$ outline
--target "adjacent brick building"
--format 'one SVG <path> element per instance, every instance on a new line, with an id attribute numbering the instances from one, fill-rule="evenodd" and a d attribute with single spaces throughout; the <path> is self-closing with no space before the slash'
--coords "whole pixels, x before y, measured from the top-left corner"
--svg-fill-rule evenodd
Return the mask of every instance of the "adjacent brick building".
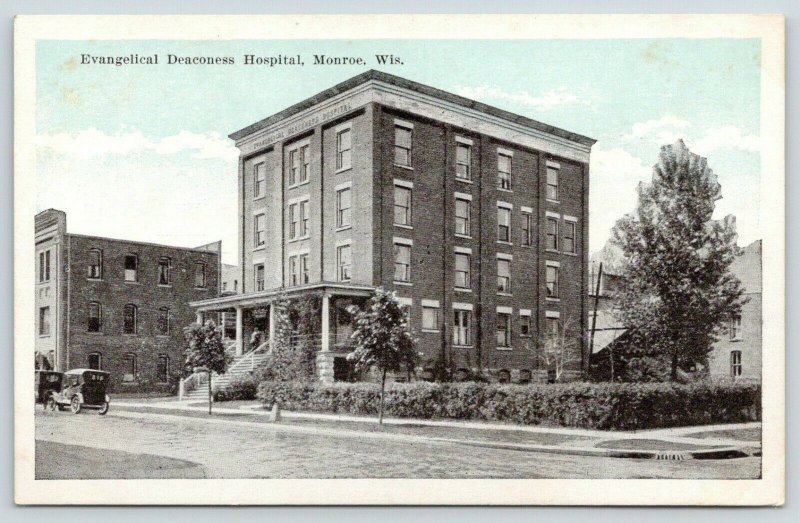
<path id="1" fill-rule="evenodd" d="M 183 328 L 197 319 L 188 302 L 217 296 L 219 289 L 220 243 L 192 249 L 67 233 L 65 212 L 49 209 L 35 216 L 35 243 L 37 266 L 35 298 L 37 366 L 51 367 L 62 371 L 80 367 L 97 368 L 111 372 L 113 387 L 167 386 L 183 371 Z"/>
<path id="2" fill-rule="evenodd" d="M 201 312 L 235 312 L 239 353 L 244 351 L 249 328 L 270 329 L 271 304 L 278 296 L 321 295 L 322 328 L 318 368 L 323 381 L 344 377 L 345 342 L 349 329 L 341 311 L 350 301 L 362 299 L 378 286 L 395 290 L 408 309 L 423 357 L 423 376 L 442 363 L 460 375 L 483 369 L 502 381 L 546 380 L 548 370 L 539 358 L 540 338 L 547 332 L 567 326 L 579 341 L 571 375 L 576 375 L 586 357 L 587 275 L 589 155 L 594 140 L 431 87 L 376 71 L 368 71 L 230 135 L 239 149 L 239 251 L 242 289 L 239 295 L 192 303 Z"/>

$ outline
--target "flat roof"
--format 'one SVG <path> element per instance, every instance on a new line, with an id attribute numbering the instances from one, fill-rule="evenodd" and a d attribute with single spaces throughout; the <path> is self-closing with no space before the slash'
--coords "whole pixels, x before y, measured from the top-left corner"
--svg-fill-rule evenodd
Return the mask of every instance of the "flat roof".
<path id="1" fill-rule="evenodd" d="M 350 90 L 366 82 L 375 80 L 435 97 L 499 118 L 582 144 L 591 146 L 595 143 L 595 139 L 550 125 L 492 106 L 439 89 L 400 77 L 376 70 L 371 69 L 336 85 L 308 98 L 266 118 L 230 134 L 229 139 L 238 140 L 297 114 L 339 94 Z"/>
<path id="2" fill-rule="evenodd" d="M 90 235 L 69 232 L 64 235 L 82 238 L 123 243 L 134 245 L 138 245 L 154 247 L 158 247 L 179 250 L 190 251 L 198 253 L 203 253 L 215 255 L 219 255 L 220 251 L 212 251 L 207 249 L 177 246 L 143 241 L 129 240 L 125 239 Z"/>

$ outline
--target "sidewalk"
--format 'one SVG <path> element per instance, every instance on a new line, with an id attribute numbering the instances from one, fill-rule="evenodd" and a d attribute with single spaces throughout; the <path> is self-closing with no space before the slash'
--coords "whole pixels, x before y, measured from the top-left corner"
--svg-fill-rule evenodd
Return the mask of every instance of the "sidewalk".
<path id="1" fill-rule="evenodd" d="M 761 442 L 751 438 L 755 434 L 760 435 L 761 423 L 683 427 L 629 432 L 616 432 L 571 428 L 524 426 L 495 423 L 397 418 L 384 418 L 384 426 L 378 426 L 376 417 L 282 411 L 280 423 L 268 423 L 269 412 L 256 403 L 230 408 L 215 404 L 213 408 L 215 418 L 207 418 L 207 404 L 170 401 L 145 402 L 122 401 L 114 404 L 115 410 L 135 411 L 143 416 L 200 418 L 216 424 L 268 424 L 273 429 L 354 438 L 385 438 L 410 442 L 442 443 L 522 451 L 644 459 L 720 459 L 761 455 Z"/>

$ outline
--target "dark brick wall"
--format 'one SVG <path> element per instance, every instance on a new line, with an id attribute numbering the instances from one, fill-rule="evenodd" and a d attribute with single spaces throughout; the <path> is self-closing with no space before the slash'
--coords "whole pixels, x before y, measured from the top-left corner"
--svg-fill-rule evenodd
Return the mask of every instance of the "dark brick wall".
<path id="1" fill-rule="evenodd" d="M 95 352 L 102 353 L 103 369 L 111 372 L 113 389 L 124 391 L 128 384 L 123 385 L 123 356 L 128 353 L 136 354 L 138 385 L 155 384 L 158 356 L 165 353 L 170 359 L 170 374 L 177 375 L 182 371 L 184 342 L 182 329 L 195 321 L 195 315 L 187 302 L 215 297 L 218 293 L 219 279 L 219 257 L 218 253 L 74 235 L 68 235 L 70 257 L 69 266 L 69 299 L 67 330 L 69 352 L 65 364 L 65 369 L 88 366 L 88 354 Z M 88 252 L 95 247 L 103 251 L 103 277 L 101 281 L 87 279 Z M 123 309 L 126 304 L 134 304 L 138 311 L 137 334 L 123 334 Z M 102 332 L 88 332 L 88 306 L 91 301 L 102 303 Z M 138 283 L 124 282 L 124 256 L 130 253 L 136 254 L 139 260 Z M 171 258 L 171 285 L 158 286 L 158 261 L 163 255 Z M 169 336 L 158 335 L 159 311 L 160 307 L 169 307 L 172 318 Z M 206 289 L 197 289 L 194 285 L 194 268 L 197 261 L 206 262 Z"/>

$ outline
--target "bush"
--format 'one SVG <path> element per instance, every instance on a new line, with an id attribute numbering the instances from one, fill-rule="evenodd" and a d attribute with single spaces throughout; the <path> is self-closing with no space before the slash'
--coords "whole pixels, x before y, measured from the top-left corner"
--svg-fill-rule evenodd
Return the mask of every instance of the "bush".
<path id="1" fill-rule="evenodd" d="M 527 425 L 549 425 L 608 430 L 634 430 L 677 426 L 756 421 L 761 420 L 761 386 L 754 383 L 725 383 L 702 382 L 686 384 L 658 383 L 615 383 L 597 384 L 587 383 L 508 385 L 473 383 L 395 383 L 387 385 L 385 405 L 387 415 L 404 418 L 446 418 L 508 422 Z M 366 415 L 376 415 L 378 408 L 379 386 L 368 383 L 340 383 L 329 385 L 310 383 L 265 381 L 258 385 L 258 398 L 268 407 L 277 402 L 282 409 L 288 410 Z"/>
<path id="2" fill-rule="evenodd" d="M 242 375 L 234 378 L 224 387 L 216 388 L 212 391 L 214 401 L 255 400 L 257 396 L 257 390 L 258 386 L 257 382 L 252 375 Z"/>

